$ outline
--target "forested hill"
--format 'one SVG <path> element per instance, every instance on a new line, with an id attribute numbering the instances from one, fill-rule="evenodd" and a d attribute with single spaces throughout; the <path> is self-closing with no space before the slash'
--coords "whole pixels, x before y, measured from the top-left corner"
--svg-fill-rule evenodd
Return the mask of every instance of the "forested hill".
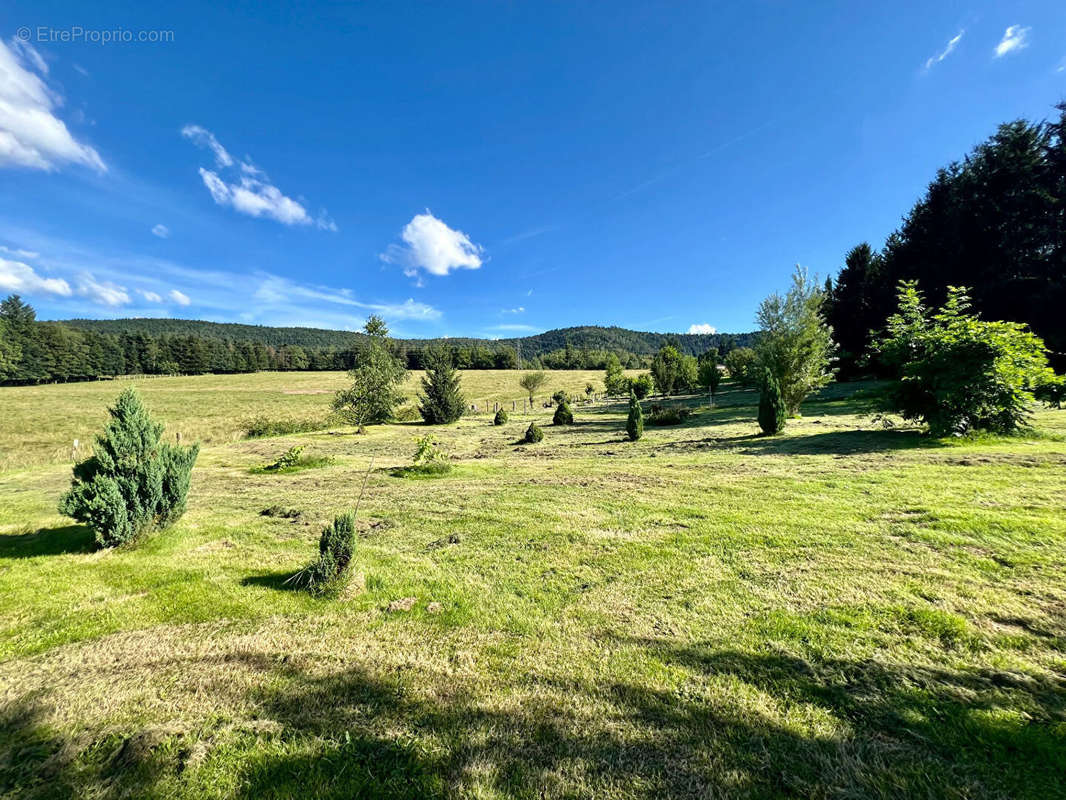
<path id="1" fill-rule="evenodd" d="M 698 356 L 714 346 L 724 350 L 751 345 L 753 334 L 672 334 L 636 331 L 617 327 L 581 326 L 553 330 L 527 337 L 493 340 L 470 338 L 450 338 L 446 341 L 452 346 L 521 347 L 522 359 L 530 359 L 570 347 L 579 350 L 611 351 L 647 355 L 654 354 L 669 339 L 677 340 L 685 353 Z M 154 337 L 169 336 L 193 336 L 203 339 L 258 343 L 270 347 L 294 346 L 343 350 L 350 348 L 360 334 L 349 331 L 296 327 L 276 327 L 179 319 L 132 318 L 109 320 L 74 319 L 63 321 L 67 326 L 104 334 L 143 334 Z M 410 348 L 420 348 L 432 340 L 421 339 L 399 340 Z"/>

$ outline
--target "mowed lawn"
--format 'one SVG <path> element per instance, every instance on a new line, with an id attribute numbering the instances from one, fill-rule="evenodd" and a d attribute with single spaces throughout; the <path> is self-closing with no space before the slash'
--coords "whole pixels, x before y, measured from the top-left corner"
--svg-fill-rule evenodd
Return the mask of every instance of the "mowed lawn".
<path id="1" fill-rule="evenodd" d="M 727 386 L 714 409 L 691 397 L 694 414 L 679 427 L 649 428 L 637 444 L 624 440 L 625 405 L 576 405 L 574 427 L 552 428 L 547 408 L 495 428 L 485 415 L 443 427 L 403 424 L 245 441 L 238 421 L 254 414 L 324 416 L 341 373 L 153 379 L 140 384 L 149 407 L 173 430 L 204 441 L 184 519 L 133 549 L 95 553 L 89 532 L 56 514 L 56 501 L 69 482 L 69 438 L 87 439 L 124 382 L 0 389 L 0 718 L 0 795 L 5 797 L 474 798 L 606 797 L 1047 798 L 1066 796 L 1066 412 L 1038 410 L 1032 436 L 935 442 L 876 419 L 871 385 L 836 385 L 811 400 L 778 438 L 756 436 L 754 393 Z M 370 463 L 352 586 L 340 598 L 317 600 L 290 589 L 285 580 L 312 557 L 323 524 L 354 505 Z M 454 457 L 455 471 L 434 480 L 392 477 L 427 431 Z M 335 460 L 328 466 L 279 476 L 249 473 L 295 444 Z M 469 398 L 521 399 L 515 371 L 466 374 Z M 553 373 L 547 388 L 580 389 L 599 373 Z M 532 418 L 544 425 L 545 440 L 532 447 L 516 443 Z M 294 519 L 261 514 L 274 505 L 300 512 Z"/>

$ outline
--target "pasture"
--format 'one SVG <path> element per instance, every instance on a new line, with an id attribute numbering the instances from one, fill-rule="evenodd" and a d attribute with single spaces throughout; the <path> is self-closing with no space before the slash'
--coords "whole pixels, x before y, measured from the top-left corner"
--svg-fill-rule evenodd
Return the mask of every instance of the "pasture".
<path id="1" fill-rule="evenodd" d="M 517 415 L 498 428 L 483 414 L 441 428 L 409 423 L 244 440 L 240 422 L 252 416 L 324 417 L 343 373 L 266 373 L 254 375 L 159 378 L 137 382 L 147 404 L 168 430 L 203 442 L 184 518 L 132 549 L 93 551 L 91 533 L 55 512 L 57 499 L 70 482 L 70 441 L 89 442 L 125 381 L 0 389 L 0 797 L 209 798 L 864 797 L 1046 798 L 1066 795 L 1066 412 L 1039 410 L 1028 436 L 931 441 L 904 427 L 885 428 L 874 415 L 877 386 L 839 383 L 812 397 L 779 437 L 756 436 L 755 393 L 726 384 L 715 407 L 689 397 L 693 414 L 677 427 L 650 427 L 638 443 L 624 440 L 625 404 L 574 405 L 576 425 L 553 428 L 548 408 Z M 353 583 L 341 597 L 316 600 L 285 583 L 316 551 L 322 525 L 354 504 L 370 462 Z M 427 431 L 452 458 L 456 469 L 434 480 L 392 477 Z M 522 400 L 516 372 L 466 372 L 468 399 Z M 331 463 L 289 474 L 252 474 L 295 444 Z M 546 387 L 579 392 L 602 373 L 556 372 Z M 517 444 L 531 418 L 545 428 L 542 444 Z"/>

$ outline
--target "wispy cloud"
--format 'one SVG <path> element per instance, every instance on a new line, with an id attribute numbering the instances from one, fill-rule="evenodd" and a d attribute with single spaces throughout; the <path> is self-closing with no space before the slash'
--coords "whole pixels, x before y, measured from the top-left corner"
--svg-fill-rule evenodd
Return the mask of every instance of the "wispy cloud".
<path id="1" fill-rule="evenodd" d="M 0 245 L 0 252 L 6 253 L 10 255 L 14 255 L 18 258 L 34 259 L 38 257 L 40 253 L 19 248 L 10 248 L 6 246 Z"/>
<path id="2" fill-rule="evenodd" d="M 515 244 L 559 229 L 559 225 L 547 225 L 524 231 L 506 238 L 502 240 L 501 244 L 507 246 Z"/>
<path id="3" fill-rule="evenodd" d="M 522 306 L 512 308 L 508 309 L 502 309 L 501 312 L 503 314 L 519 314 L 524 313 L 526 309 Z"/>
<path id="4" fill-rule="evenodd" d="M 286 195 L 276 186 L 272 184 L 264 171 L 246 159 L 237 166 L 233 158 L 212 132 L 198 125 L 186 125 L 182 130 L 182 135 L 199 146 L 209 149 L 214 155 L 217 171 L 202 167 L 198 170 L 202 181 L 216 204 L 230 207 L 246 215 L 273 219 L 286 225 L 315 226 L 320 229 L 336 232 L 339 227 L 324 209 L 315 218 L 310 214 L 304 204 Z M 233 179 L 225 178 L 220 174 L 220 170 L 229 170 L 234 174 Z"/>
<path id="5" fill-rule="evenodd" d="M 0 40 L 0 167 L 18 167 L 52 171 L 64 164 L 81 164 L 102 173 L 107 171 L 107 167 L 95 149 L 76 140 L 67 127 L 55 114 L 63 102 L 62 96 L 43 79 L 48 73 L 47 65 L 33 46 L 14 39 L 11 48 Z"/>
<path id="6" fill-rule="evenodd" d="M 950 39 L 944 49 L 936 55 L 929 58 L 925 63 L 925 69 L 929 70 L 934 64 L 942 62 L 946 58 L 953 52 L 963 37 L 965 32 L 964 28 L 957 35 Z"/>
<path id="7" fill-rule="evenodd" d="M 188 306 L 192 303 L 190 297 L 184 293 L 176 289 L 173 289 L 168 292 L 168 297 L 174 302 L 181 306 Z"/>
<path id="8" fill-rule="evenodd" d="M 112 307 L 127 305 L 132 301 L 126 288 L 110 281 L 98 281 L 91 273 L 81 273 L 77 294 L 88 299 L 97 304 Z"/>
<path id="9" fill-rule="evenodd" d="M 146 301 L 154 303 L 162 303 L 163 299 L 161 295 L 156 292 L 138 289 L 137 293 L 143 297 Z"/>
<path id="10" fill-rule="evenodd" d="M 404 266 L 407 277 L 414 277 L 420 268 L 433 275 L 445 276 L 455 269 L 479 269 L 482 265 L 482 247 L 472 242 L 467 234 L 451 228 L 427 209 L 426 213 L 415 215 L 400 234 L 405 245 L 392 244 L 379 256 L 384 262 Z"/>
<path id="11" fill-rule="evenodd" d="M 717 329 L 712 325 L 704 323 L 691 324 L 687 331 L 688 334 L 713 334 L 717 333 Z"/>
<path id="12" fill-rule="evenodd" d="M 169 238 L 170 234 L 169 228 L 165 225 L 161 224 L 157 224 L 151 229 L 151 233 L 156 237 L 164 239 Z"/>
<path id="13" fill-rule="evenodd" d="M 211 150 L 214 155 L 216 165 L 220 168 L 231 167 L 234 163 L 233 158 L 217 139 L 212 132 L 198 125 L 188 124 L 181 129 L 182 136 L 188 139 L 198 146 Z"/>
<path id="14" fill-rule="evenodd" d="M 1031 31 L 1031 27 L 1023 27 L 1019 25 L 1012 25 L 1007 28 L 1001 40 L 995 48 L 994 53 L 996 58 L 1021 50 L 1028 46 L 1028 35 Z"/>
<path id="15" fill-rule="evenodd" d="M 530 332 L 540 330 L 536 327 L 531 325 L 521 324 L 501 324 L 490 327 L 490 330 L 505 332 Z"/>

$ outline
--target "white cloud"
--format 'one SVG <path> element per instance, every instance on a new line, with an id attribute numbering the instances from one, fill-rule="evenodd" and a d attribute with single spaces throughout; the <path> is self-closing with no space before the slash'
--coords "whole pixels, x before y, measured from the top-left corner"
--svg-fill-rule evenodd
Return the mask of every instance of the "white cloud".
<path id="1" fill-rule="evenodd" d="M 525 308 L 522 306 L 512 308 L 508 309 L 502 309 L 500 313 L 507 314 L 520 314 L 525 312 Z"/>
<path id="2" fill-rule="evenodd" d="M 937 55 L 929 58 L 925 64 L 925 69 L 928 70 L 936 63 L 942 62 L 946 57 L 952 53 L 963 37 L 965 31 L 963 28 L 956 36 L 949 40 L 944 49 Z"/>
<path id="3" fill-rule="evenodd" d="M 187 295 L 180 291 L 173 288 L 168 294 L 168 297 L 174 302 L 182 306 L 189 306 L 192 300 Z"/>
<path id="4" fill-rule="evenodd" d="M 151 233 L 157 237 L 164 239 L 169 238 L 170 234 L 170 229 L 165 225 L 161 224 L 157 224 L 151 229 Z"/>
<path id="5" fill-rule="evenodd" d="M 130 296 L 124 287 L 107 281 L 99 282 L 89 273 L 83 273 L 80 277 L 77 292 L 79 296 L 85 297 L 98 304 L 113 307 L 130 303 Z"/>
<path id="6" fill-rule="evenodd" d="M 467 234 L 451 228 L 427 210 L 424 214 L 415 215 L 400 234 L 406 246 L 390 245 L 380 257 L 388 263 L 403 264 L 406 268 L 404 273 L 411 277 L 413 270 L 420 268 L 431 274 L 442 276 L 448 275 L 451 270 L 463 268 L 476 269 L 482 266 L 482 248 L 471 241 Z"/>
<path id="7" fill-rule="evenodd" d="M 271 184 L 266 173 L 246 157 L 236 166 L 233 158 L 210 131 L 197 125 L 186 125 L 182 130 L 182 135 L 202 147 L 206 147 L 213 152 L 218 170 L 234 167 L 232 171 L 237 173 L 235 182 L 225 179 L 218 172 L 200 167 L 199 173 L 203 182 L 216 204 L 230 206 L 239 212 L 255 217 L 267 217 L 288 225 L 314 225 L 320 229 L 335 232 L 339 229 L 334 221 L 324 209 L 315 219 L 309 214 L 303 204 L 285 195 L 275 185 Z"/>
<path id="8" fill-rule="evenodd" d="M 208 148 L 213 152 L 217 166 L 221 168 L 232 166 L 234 162 L 233 158 L 210 131 L 198 125 L 188 124 L 183 127 L 181 131 L 182 136 L 188 139 L 198 146 Z"/>
<path id="9" fill-rule="evenodd" d="M 163 299 L 162 296 L 157 293 L 152 291 L 142 290 L 138 289 L 137 291 L 146 301 L 154 303 L 162 303 Z"/>
<path id="10" fill-rule="evenodd" d="M 46 84 L 39 73 L 47 75 L 47 66 L 36 51 L 29 44 L 16 44 L 13 50 L 0 40 L 0 167 L 20 167 L 50 171 L 65 163 L 82 164 L 103 173 L 108 169 L 93 147 L 78 142 L 54 112 L 63 103 L 60 95 Z"/>
<path id="11" fill-rule="evenodd" d="M 718 331 L 715 327 L 705 323 L 691 324 L 687 332 L 689 334 L 714 334 Z"/>
<path id="12" fill-rule="evenodd" d="M 19 293 L 25 293 L 29 295 L 40 293 L 68 297 L 72 295 L 72 290 L 67 281 L 57 278 L 46 278 L 41 276 L 29 265 L 22 262 L 0 258 L 0 291 Z"/>
<path id="13" fill-rule="evenodd" d="M 997 45 L 994 51 L 996 58 L 1001 57 L 1012 52 L 1023 49 L 1028 46 L 1028 35 L 1032 28 L 1015 25 L 1011 25 L 1006 30 L 1001 40 Z"/>
<path id="14" fill-rule="evenodd" d="M 500 324 L 492 327 L 490 330 L 510 332 L 529 332 L 538 330 L 535 326 L 523 324 Z"/>

